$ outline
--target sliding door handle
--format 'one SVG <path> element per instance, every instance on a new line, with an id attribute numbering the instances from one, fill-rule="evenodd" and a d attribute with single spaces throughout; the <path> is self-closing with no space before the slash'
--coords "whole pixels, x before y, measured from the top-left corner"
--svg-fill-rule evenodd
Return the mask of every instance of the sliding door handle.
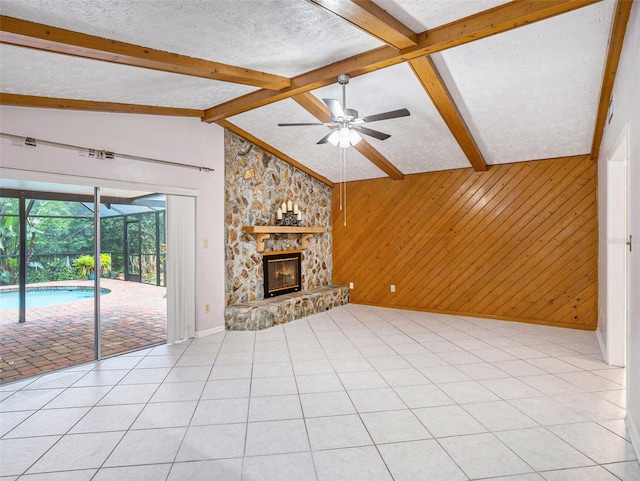
<path id="1" fill-rule="evenodd" d="M 629 248 L 629 252 L 632 252 L 632 235 L 629 235 L 629 241 L 626 242 L 626 244 Z"/>

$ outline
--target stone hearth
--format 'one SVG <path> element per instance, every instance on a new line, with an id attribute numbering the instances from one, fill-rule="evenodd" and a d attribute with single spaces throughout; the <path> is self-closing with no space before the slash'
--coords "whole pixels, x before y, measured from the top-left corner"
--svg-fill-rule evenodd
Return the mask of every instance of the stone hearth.
<path id="1" fill-rule="evenodd" d="M 225 325 L 227 330 L 260 330 L 291 321 L 349 303 L 349 289 L 345 286 L 338 286 L 330 285 L 306 291 L 287 294 L 273 298 L 255 301 L 242 304 L 235 304 L 225 308 Z"/>

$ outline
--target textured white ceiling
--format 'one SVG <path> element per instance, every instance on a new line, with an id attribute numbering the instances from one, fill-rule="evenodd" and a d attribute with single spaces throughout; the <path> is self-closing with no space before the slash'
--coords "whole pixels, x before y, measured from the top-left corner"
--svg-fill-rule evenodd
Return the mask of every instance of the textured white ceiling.
<path id="1" fill-rule="evenodd" d="M 84 33 L 186 55 L 290 77 L 380 46 L 381 42 L 331 14 L 323 9 L 301 0 L 219 0 L 215 1 L 193 0 L 57 0 L 53 1 L 19 0 L 2 0 L 2 14 Z"/>
<path id="2" fill-rule="evenodd" d="M 605 0 L 601 3 L 439 53 L 432 56 L 488 164 L 492 164 L 587 153 L 590 149 L 615 0 Z M 289 0 L 1 0 L 2 14 L 112 39 L 291 77 L 383 45 L 379 41 L 308 1 Z M 253 91 L 252 87 L 71 57 L 0 44 L 0 91 L 8 93 L 185 108 L 205 109 Z M 406 107 L 412 116 L 367 125 L 392 135 L 388 140 L 366 139 L 405 174 L 470 166 L 464 155 L 411 70 L 404 63 L 352 79 L 347 88 L 347 103 L 363 116 Z M 293 101 L 286 100 L 229 118 L 232 122 L 332 181 L 340 180 L 338 149 L 328 144 L 319 146 L 315 143 L 329 131 L 324 127 L 276 127 L 277 122 L 304 122 L 317 120 Z M 418 33 L 503 4 L 505 0 L 375 0 L 377 4 Z M 347 180 L 381 177 L 386 174 L 354 150 L 348 150 Z M 318 97 L 342 98 L 340 88 L 336 83 L 313 92 Z"/>
<path id="3" fill-rule="evenodd" d="M 434 57 L 435 62 L 450 88 L 457 104 L 463 114 L 476 141 L 489 164 L 502 163 L 583 154 L 590 151 L 596 116 L 613 11 L 615 2 L 602 2 L 585 8 L 452 49 Z"/>
<path id="4" fill-rule="evenodd" d="M 0 73 L 0 82 L 3 92 L 50 97 L 139 104 L 156 106 L 205 109 L 257 89 L 243 85 L 126 66 L 40 51 L 26 48 L 0 44 L 0 58 L 2 62 Z"/>
<path id="5" fill-rule="evenodd" d="M 426 30 L 434 28 L 497 6 L 506 3 L 506 0 L 399 0 L 376 0 L 375 3 L 384 9 L 390 14 L 415 32 L 420 33 Z"/>

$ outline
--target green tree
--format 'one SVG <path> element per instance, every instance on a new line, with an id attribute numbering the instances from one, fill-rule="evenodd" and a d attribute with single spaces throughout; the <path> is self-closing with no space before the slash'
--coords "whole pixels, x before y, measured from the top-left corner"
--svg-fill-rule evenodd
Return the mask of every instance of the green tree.
<path id="1" fill-rule="evenodd" d="M 0 284 L 14 284 L 17 280 L 17 274 L 19 243 L 19 219 L 17 215 L 17 199 L 0 198 Z"/>

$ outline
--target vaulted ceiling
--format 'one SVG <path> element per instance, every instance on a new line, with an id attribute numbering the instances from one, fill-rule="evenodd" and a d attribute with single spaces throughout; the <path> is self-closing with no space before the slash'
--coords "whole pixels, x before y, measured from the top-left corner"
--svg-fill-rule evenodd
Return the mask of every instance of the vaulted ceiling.
<path id="1" fill-rule="evenodd" d="M 342 98 L 336 76 L 348 73 L 352 78 L 346 89 L 347 105 L 364 116 L 405 107 L 412 115 L 369 125 L 392 136 L 384 141 L 369 137 L 347 152 L 345 179 L 354 180 L 387 176 L 401 180 L 405 174 L 469 167 L 482 171 L 495 164 L 589 154 L 596 159 L 631 0 L 545 0 L 505 2 L 501 0 L 159 0 L 0 0 L 0 104 L 10 105 L 195 117 L 228 128 L 328 183 L 340 180 L 339 148 L 315 143 L 329 132 L 326 126 L 278 127 L 281 122 L 326 122 L 330 113 L 321 98 Z M 10 133 L 10 126 L 2 124 L 2 133 Z"/>

